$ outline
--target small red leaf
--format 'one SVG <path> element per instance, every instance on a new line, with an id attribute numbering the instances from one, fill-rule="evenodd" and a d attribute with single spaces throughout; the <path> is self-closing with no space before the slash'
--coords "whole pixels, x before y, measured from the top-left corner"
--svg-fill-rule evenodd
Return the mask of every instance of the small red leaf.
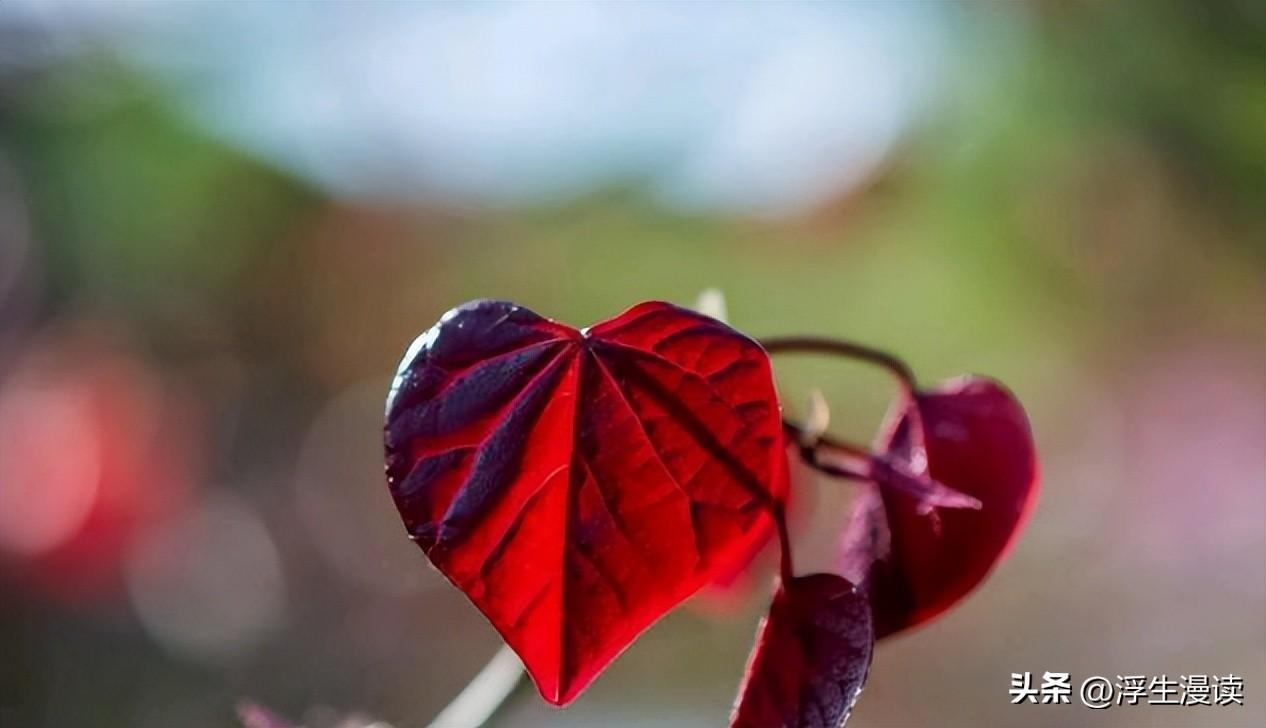
<path id="1" fill-rule="evenodd" d="M 731 719 L 730 728 L 837 728 L 845 722 L 865 682 L 871 661 L 874 636 L 867 597 L 849 581 L 834 574 L 822 573 L 790 579 L 782 584 L 763 623 Z"/>
<path id="2" fill-rule="evenodd" d="M 645 303 L 581 332 L 504 301 L 477 301 L 452 310 L 409 348 L 388 398 L 385 437 L 389 486 L 410 534 L 437 567 L 476 604 L 520 656 L 545 700 L 561 705 L 572 701 L 610 661 L 661 615 L 742 558 L 772 532 L 770 505 L 786 493 L 786 464 L 779 413 L 767 354 L 756 343 L 713 319 L 664 303 Z"/>
<path id="3" fill-rule="evenodd" d="M 881 637 L 932 619 L 971 591 L 1003 556 L 1025 520 L 1038 490 L 1037 458 L 1027 418 L 1020 404 L 1003 385 L 985 378 L 963 378 L 934 391 L 920 392 L 890 424 L 880 439 L 881 450 L 917 472 L 925 472 L 944 485 L 980 500 L 981 509 L 925 509 L 915 497 L 896 488 L 879 487 L 879 496 L 871 494 L 861 505 L 849 535 L 854 560 L 869 547 L 873 558 L 867 585 L 875 612 L 876 634 Z M 882 496 L 882 511 L 874 506 Z"/>

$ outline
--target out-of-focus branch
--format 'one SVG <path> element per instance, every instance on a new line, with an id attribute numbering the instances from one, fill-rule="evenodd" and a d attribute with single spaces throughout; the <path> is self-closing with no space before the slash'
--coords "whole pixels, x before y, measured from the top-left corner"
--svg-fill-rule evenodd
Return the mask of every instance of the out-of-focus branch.
<path id="1" fill-rule="evenodd" d="M 478 728 L 485 725 L 505 703 L 522 681 L 524 670 L 518 658 L 508 646 L 503 645 L 488 663 L 454 699 L 426 728 Z"/>
<path id="2" fill-rule="evenodd" d="M 759 342 L 769 354 L 792 353 L 828 354 L 841 356 L 871 363 L 886 369 L 896 377 L 906 392 L 911 394 L 916 388 L 916 380 L 912 370 L 903 360 L 887 352 L 851 341 L 824 337 L 808 336 L 767 337 Z"/>

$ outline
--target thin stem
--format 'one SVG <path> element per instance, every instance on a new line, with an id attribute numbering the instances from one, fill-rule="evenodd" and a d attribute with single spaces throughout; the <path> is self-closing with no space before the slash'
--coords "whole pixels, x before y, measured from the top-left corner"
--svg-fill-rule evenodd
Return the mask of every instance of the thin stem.
<path id="1" fill-rule="evenodd" d="M 872 454 L 867 447 L 854 443 L 837 439 L 825 433 L 816 436 L 811 443 L 804 443 L 806 430 L 791 420 L 783 419 L 783 426 L 785 433 L 793 440 L 801 445 L 802 449 L 807 446 L 811 450 L 823 445 L 842 453 L 862 457 L 868 457 Z"/>
<path id="2" fill-rule="evenodd" d="M 807 466 L 826 474 L 847 479 L 868 481 L 873 480 L 869 465 L 875 456 L 867 448 L 856 444 L 829 439 L 824 436 L 813 442 L 807 443 L 799 440 L 798 448 L 801 459 Z M 788 432 L 795 433 L 799 430 L 797 426 L 791 423 L 783 423 Z M 823 456 L 823 450 L 827 450 L 829 455 L 835 456 L 830 463 Z M 851 464 L 845 466 L 846 461 Z"/>
<path id="3" fill-rule="evenodd" d="M 801 459 L 812 468 L 835 477 L 872 482 L 880 486 L 907 493 L 917 499 L 919 512 L 926 513 L 935 507 L 977 509 L 981 507 L 979 499 L 950 487 L 924 473 L 912 471 L 907 464 L 896 462 L 887 455 L 872 453 L 851 443 L 840 443 L 843 447 L 838 447 L 823 440 L 816 443 L 802 443 L 799 447 Z"/>
<path id="4" fill-rule="evenodd" d="M 838 355 L 871 363 L 886 369 L 895 376 L 909 394 L 916 390 L 916 380 L 912 370 L 904 361 L 884 351 L 857 343 L 845 340 L 812 336 L 792 336 L 762 339 L 760 343 L 769 354 L 786 353 L 813 353 Z"/>
<path id="5" fill-rule="evenodd" d="M 777 530 L 780 549 L 780 576 L 784 583 L 790 581 L 794 576 L 789 532 L 787 527 L 785 510 L 782 503 L 778 501 L 773 508 L 773 516 Z"/>
<path id="6" fill-rule="evenodd" d="M 762 339 L 760 343 L 770 355 L 781 353 L 805 353 L 834 354 L 867 362 L 886 369 L 898 380 L 906 396 L 913 396 L 918 386 L 912 370 L 903 360 L 887 352 L 852 341 L 816 336 L 791 336 Z M 822 463 L 818 455 L 817 449 L 824 446 L 840 453 L 869 461 L 873 456 L 868 447 L 834 438 L 825 432 L 808 434 L 806 428 L 790 420 L 783 418 L 784 431 L 800 445 L 802 459 L 811 466 L 834 475 L 859 479 L 868 479 L 863 475 Z"/>
<path id="7" fill-rule="evenodd" d="M 428 726 L 428 728 L 477 728 L 485 725 L 506 702 L 510 696 L 521 683 L 524 671 L 519 659 L 507 645 L 503 645 L 487 664 Z"/>

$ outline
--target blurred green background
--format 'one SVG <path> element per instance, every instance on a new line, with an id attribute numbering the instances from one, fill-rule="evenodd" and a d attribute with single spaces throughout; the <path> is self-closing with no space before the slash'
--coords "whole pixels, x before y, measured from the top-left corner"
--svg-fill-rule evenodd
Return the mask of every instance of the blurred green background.
<path id="1" fill-rule="evenodd" d="M 401 726 L 425 726 L 497 649 L 497 635 L 406 538 L 383 483 L 380 432 L 385 387 L 406 344 L 452 306 L 475 297 L 507 298 L 578 326 L 652 298 L 690 305 L 706 287 L 723 291 L 731 324 L 755 336 L 808 333 L 854 338 L 901 354 L 928 383 L 969 371 L 1008 382 L 1029 409 L 1042 460 L 1043 493 L 1027 532 L 984 588 L 932 625 L 881 644 L 854 726 L 1264 726 L 1266 719 L 1266 5 L 1243 2 L 770 5 L 452 5 L 21 3 L 0 5 L 0 724 L 7 726 L 233 726 L 235 702 L 250 697 L 317 728 L 363 714 Z M 702 595 L 651 630 L 565 713 L 520 690 L 494 726 L 722 725 L 768 594 L 768 570 L 724 594 Z M 1090 675 L 1233 673 L 1246 678 L 1244 707 L 1010 706 L 1010 672 Z M 780 389 L 792 413 L 819 387 L 840 435 L 869 440 L 892 392 L 882 375 L 838 360 L 777 361 Z"/>

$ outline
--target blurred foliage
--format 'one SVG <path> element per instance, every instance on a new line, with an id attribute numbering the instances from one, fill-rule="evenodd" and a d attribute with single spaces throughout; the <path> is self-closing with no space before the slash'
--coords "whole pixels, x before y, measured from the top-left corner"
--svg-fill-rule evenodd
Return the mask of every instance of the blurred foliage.
<path id="1" fill-rule="evenodd" d="M 144 317 L 155 300 L 224 306 L 233 304 L 234 286 L 266 254 L 279 234 L 313 198 L 302 186 L 236 151 L 194 131 L 184 119 L 177 118 L 160 90 L 108 58 L 87 58 L 68 68 L 55 68 L 25 83 L 16 112 L 5 120 L 7 148 L 26 174 L 46 262 L 47 278 L 59 300 L 88 295 L 92 304 L 118 308 L 121 314 Z"/>

